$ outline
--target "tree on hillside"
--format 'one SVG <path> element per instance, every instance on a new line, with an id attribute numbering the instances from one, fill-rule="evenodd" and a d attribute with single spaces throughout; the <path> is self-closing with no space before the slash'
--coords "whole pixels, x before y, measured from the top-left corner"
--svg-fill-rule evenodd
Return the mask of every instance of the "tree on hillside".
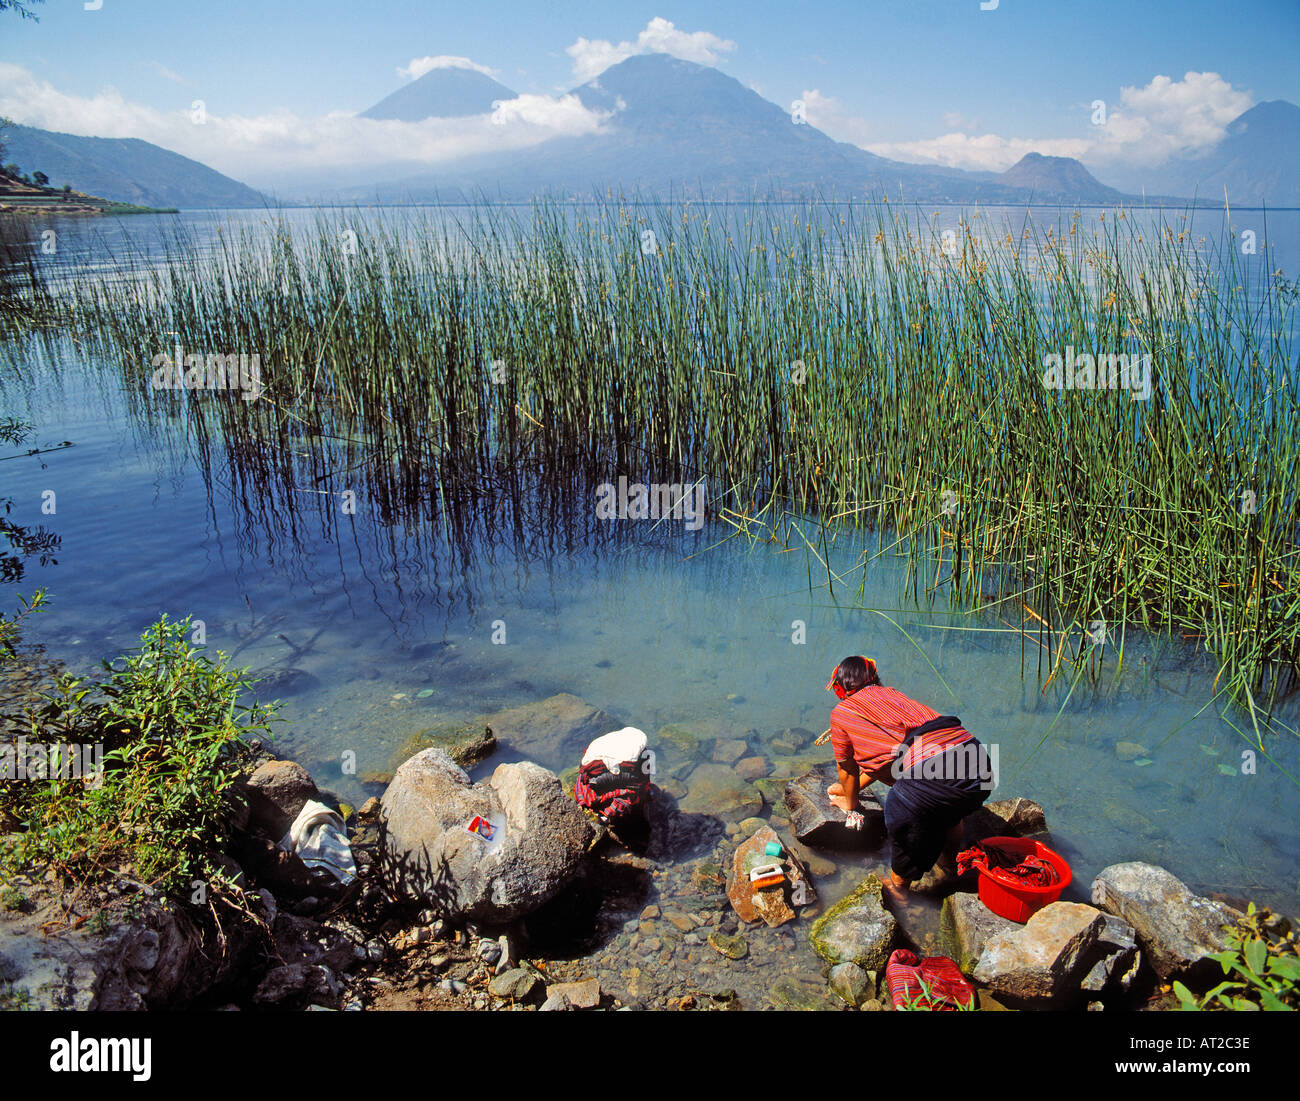
<path id="1" fill-rule="evenodd" d="M 23 19 L 31 19 L 35 21 L 39 21 L 38 17 L 22 3 L 17 0 L 0 0 L 0 12 L 11 9 L 16 11 Z M 45 0 L 27 0 L 27 4 L 43 3 Z"/>
<path id="2" fill-rule="evenodd" d="M 32 179 L 33 183 L 40 187 L 44 188 L 48 186 L 49 182 L 48 176 L 43 172 L 38 170 L 32 173 Z"/>

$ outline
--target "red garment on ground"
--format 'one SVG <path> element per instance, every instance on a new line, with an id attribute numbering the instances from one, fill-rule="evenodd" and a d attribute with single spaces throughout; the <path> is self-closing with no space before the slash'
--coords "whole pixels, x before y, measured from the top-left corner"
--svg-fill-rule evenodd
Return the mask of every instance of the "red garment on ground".
<path id="1" fill-rule="evenodd" d="M 898 1009 L 909 1003 L 912 1007 L 935 1011 L 953 1011 L 974 1006 L 975 990 L 952 959 L 942 956 L 929 957 L 921 961 L 913 952 L 900 949 L 893 952 L 886 966 L 886 983 L 893 1008 Z"/>

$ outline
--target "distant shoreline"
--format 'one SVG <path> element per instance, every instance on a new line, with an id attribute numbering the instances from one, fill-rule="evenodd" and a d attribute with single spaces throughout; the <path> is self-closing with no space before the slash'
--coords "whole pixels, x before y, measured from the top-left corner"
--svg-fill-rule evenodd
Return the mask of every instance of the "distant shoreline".
<path id="1" fill-rule="evenodd" d="M 10 215 L 27 216 L 39 215 L 88 216 L 143 214 L 171 214 L 180 212 L 179 208 L 154 208 L 104 200 L 92 201 L 73 199 L 30 199 L 5 196 L 0 198 L 0 216 Z"/>

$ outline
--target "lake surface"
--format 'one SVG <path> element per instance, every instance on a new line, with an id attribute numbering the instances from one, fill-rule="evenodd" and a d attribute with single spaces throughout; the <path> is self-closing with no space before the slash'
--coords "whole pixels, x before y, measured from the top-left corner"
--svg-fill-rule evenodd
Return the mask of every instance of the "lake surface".
<path id="1" fill-rule="evenodd" d="M 1163 865 L 1199 890 L 1246 897 L 1300 915 L 1300 738 L 1273 737 L 1243 774 L 1243 716 L 1211 702 L 1214 667 L 1188 642 L 1128 636 L 1122 675 L 1107 652 L 1096 682 L 1065 671 L 1044 689 L 1037 644 L 990 612 L 919 606 L 904 595 L 902 567 L 886 560 L 861 565 L 862 535 L 841 533 L 827 560 L 850 583 L 827 586 L 827 571 L 801 544 L 747 544 L 716 520 L 691 533 L 681 521 L 595 521 L 589 508 L 570 511 L 535 500 L 515 524 L 509 507 L 454 535 L 380 520 L 363 500 L 355 515 L 325 517 L 318 492 L 300 485 L 301 503 L 259 507 L 219 446 L 205 468 L 199 443 L 179 425 L 161 433 L 140 420 L 117 374 L 64 340 L 46 347 L 10 348 L 18 369 L 0 370 L 0 411 L 36 425 L 40 446 L 71 439 L 74 448 L 0 465 L 0 495 L 14 498 L 14 522 L 46 525 L 63 537 L 57 566 L 30 565 L 19 592 L 48 587 L 52 610 L 33 621 L 27 636 L 79 671 L 130 647 L 160 614 L 203 620 L 208 645 L 257 670 L 301 670 L 277 733 L 277 753 L 299 760 L 321 784 L 354 804 L 370 794 L 361 777 L 391 770 L 394 753 L 411 734 L 431 725 L 570 691 L 651 735 L 666 723 L 707 719 L 729 723 L 760 754 L 784 727 L 823 731 L 834 699 L 822 686 L 841 657 L 862 652 L 877 659 L 884 682 L 962 721 L 999 752 L 1000 783 L 992 799 L 1024 795 L 1043 804 L 1058 848 L 1074 866 L 1073 897 L 1083 898 L 1097 870 L 1115 861 L 1144 860 Z M 779 972 L 821 974 L 800 924 L 772 939 L 786 955 L 707 963 L 724 967 L 749 1005 Z M 159 218 L 59 224 L 61 263 L 82 251 L 110 268 L 108 242 L 149 244 Z M 885 856 L 847 860 L 832 853 L 838 872 L 819 885 L 833 902 Z M 1273 242 L 1292 276 L 1300 259 L 1300 215 L 1289 213 Z M 226 219 L 251 226 L 261 214 L 222 212 L 181 216 L 197 233 Z M 57 493 L 57 514 L 41 516 L 42 492 Z M 1137 759 L 1121 759 L 1118 741 L 1144 747 Z M 1300 720 L 1294 699 L 1281 712 L 1293 728 Z M 932 932 L 934 914 L 921 914 L 918 929 Z"/>

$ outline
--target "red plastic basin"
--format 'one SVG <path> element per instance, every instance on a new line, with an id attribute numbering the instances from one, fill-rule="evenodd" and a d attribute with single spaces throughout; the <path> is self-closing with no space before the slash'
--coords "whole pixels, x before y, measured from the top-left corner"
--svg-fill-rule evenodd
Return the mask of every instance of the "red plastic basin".
<path id="1" fill-rule="evenodd" d="M 990 911 L 1013 922 L 1024 923 L 1038 910 L 1057 900 L 1072 880 L 1072 871 L 1064 858 L 1040 842 L 1030 839 L 1010 837 L 988 837 L 980 844 L 992 845 L 1020 855 L 1035 855 L 1050 863 L 1058 873 L 1059 881 L 1049 887 L 1008 883 L 989 874 L 983 867 L 979 867 L 978 897 Z"/>

